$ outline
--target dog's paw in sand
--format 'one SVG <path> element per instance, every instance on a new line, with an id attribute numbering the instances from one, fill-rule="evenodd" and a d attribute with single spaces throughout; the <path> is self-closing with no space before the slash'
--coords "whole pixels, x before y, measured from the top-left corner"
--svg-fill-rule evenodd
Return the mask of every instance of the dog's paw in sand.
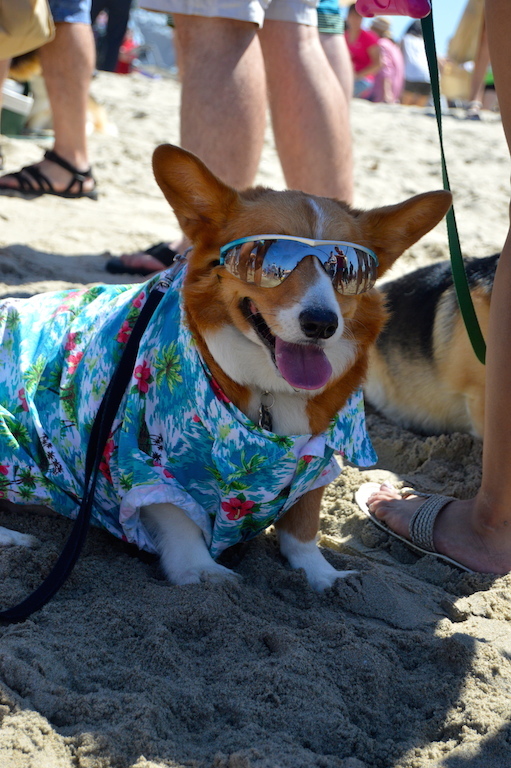
<path id="1" fill-rule="evenodd" d="M 197 584 L 205 582 L 216 583 L 221 583 L 236 582 L 242 580 L 241 576 L 233 571 L 217 563 L 213 562 L 205 566 L 192 567 L 177 575 L 172 578 L 173 585 L 182 586 L 192 584 Z"/>
<path id="2" fill-rule="evenodd" d="M 39 543 L 37 538 L 29 534 L 25 534 L 2 527 L 0 527 L 0 546 L 21 546 L 29 548 L 36 547 Z"/>
<path id="3" fill-rule="evenodd" d="M 333 586 L 337 580 L 346 578 L 359 572 L 355 570 L 338 571 L 325 560 L 320 569 L 316 570 L 312 573 L 306 570 L 306 577 L 311 587 L 318 592 L 322 592 L 326 589 Z"/>
<path id="4" fill-rule="evenodd" d="M 308 542 L 303 542 L 287 532 L 281 531 L 279 535 L 280 550 L 293 569 L 303 569 L 309 584 L 315 591 L 322 592 L 333 585 L 339 579 L 343 579 L 358 572 L 354 570 L 342 571 L 336 570 L 325 558 L 318 548 L 315 539 Z"/>

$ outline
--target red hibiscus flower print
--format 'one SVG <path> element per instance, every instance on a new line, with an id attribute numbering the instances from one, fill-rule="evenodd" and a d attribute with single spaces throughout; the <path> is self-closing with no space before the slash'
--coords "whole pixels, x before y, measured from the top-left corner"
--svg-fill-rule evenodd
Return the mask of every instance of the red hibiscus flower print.
<path id="1" fill-rule="evenodd" d="M 128 321 L 126 319 L 122 325 L 120 330 L 116 338 L 117 342 L 122 343 L 126 343 L 129 338 L 132 329 Z"/>
<path id="2" fill-rule="evenodd" d="M 150 367 L 145 360 L 139 365 L 135 368 L 134 376 L 137 381 L 136 385 L 139 391 L 144 394 L 148 392 L 149 386 L 153 379 L 151 375 L 151 371 Z"/>
<path id="3" fill-rule="evenodd" d="M 69 368 L 69 373 L 71 374 L 75 373 L 77 367 L 79 363 L 83 356 L 83 352 L 77 352 L 69 356 L 67 360 Z"/>
<path id="4" fill-rule="evenodd" d="M 168 469 L 164 468 L 163 471 L 163 473 L 165 477 L 173 479 L 174 477 L 174 476 Z"/>
<path id="5" fill-rule="evenodd" d="M 109 465 L 110 460 L 115 447 L 114 441 L 111 434 L 105 446 L 101 461 L 99 465 L 99 470 L 107 480 L 110 484 L 112 481 Z"/>
<path id="6" fill-rule="evenodd" d="M 238 520 L 243 517 L 252 512 L 255 502 L 247 500 L 243 497 L 234 497 L 226 501 L 222 502 L 221 506 L 224 511 L 227 512 L 227 518 L 230 520 Z"/>
<path id="7" fill-rule="evenodd" d="M 145 292 L 143 292 L 137 296 L 133 301 L 133 306 L 137 308 L 138 308 L 142 307 L 145 297 Z"/>
<path id="8" fill-rule="evenodd" d="M 74 350 L 76 346 L 76 339 L 77 333 L 75 332 L 70 332 L 67 337 L 66 343 L 65 346 L 65 350 L 70 351 Z"/>
<path id="9" fill-rule="evenodd" d="M 0 463 L 0 473 L 4 475 L 8 475 L 8 465 L 1 465 Z"/>
<path id="10" fill-rule="evenodd" d="M 25 390 L 26 389 L 22 388 L 18 391 L 18 397 L 20 401 L 22 409 L 25 411 L 29 410 L 25 394 Z"/>

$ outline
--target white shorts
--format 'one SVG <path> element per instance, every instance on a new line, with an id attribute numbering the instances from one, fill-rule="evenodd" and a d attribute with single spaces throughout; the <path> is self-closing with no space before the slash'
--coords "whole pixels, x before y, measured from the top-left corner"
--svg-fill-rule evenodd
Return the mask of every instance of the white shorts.
<path id="1" fill-rule="evenodd" d="M 296 22 L 309 26 L 317 26 L 317 5 L 320 0 L 141 0 L 140 7 L 150 10 L 173 14 L 195 15 L 205 17 L 227 18 L 254 23 L 261 28 L 265 19 Z"/>

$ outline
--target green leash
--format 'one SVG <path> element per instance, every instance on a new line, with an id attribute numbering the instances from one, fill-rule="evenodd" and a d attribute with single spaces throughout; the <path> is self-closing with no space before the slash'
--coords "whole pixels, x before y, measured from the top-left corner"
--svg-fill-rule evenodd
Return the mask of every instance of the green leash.
<path id="1" fill-rule="evenodd" d="M 475 354 L 480 362 L 484 365 L 486 354 L 486 346 L 473 305 L 463 261 L 454 211 L 452 206 L 446 216 L 447 229 L 454 285 L 461 314 Z M 445 190 L 451 191 L 447 170 L 443 140 L 438 65 L 437 60 L 432 12 L 421 20 L 423 34 L 430 75 L 433 99 L 438 129 L 440 146 L 443 184 Z"/>

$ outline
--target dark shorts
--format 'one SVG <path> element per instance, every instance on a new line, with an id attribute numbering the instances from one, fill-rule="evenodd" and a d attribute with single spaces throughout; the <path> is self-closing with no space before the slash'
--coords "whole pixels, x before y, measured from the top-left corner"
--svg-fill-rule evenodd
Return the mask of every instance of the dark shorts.
<path id="1" fill-rule="evenodd" d="M 81 23 L 90 24 L 91 20 L 90 9 L 91 11 L 91 0 L 49 0 L 50 9 L 54 20 L 57 23 L 63 22 L 72 23 Z"/>
<path id="2" fill-rule="evenodd" d="M 404 89 L 406 91 L 420 95 L 429 96 L 431 92 L 431 86 L 429 82 L 421 82 L 405 80 Z"/>

